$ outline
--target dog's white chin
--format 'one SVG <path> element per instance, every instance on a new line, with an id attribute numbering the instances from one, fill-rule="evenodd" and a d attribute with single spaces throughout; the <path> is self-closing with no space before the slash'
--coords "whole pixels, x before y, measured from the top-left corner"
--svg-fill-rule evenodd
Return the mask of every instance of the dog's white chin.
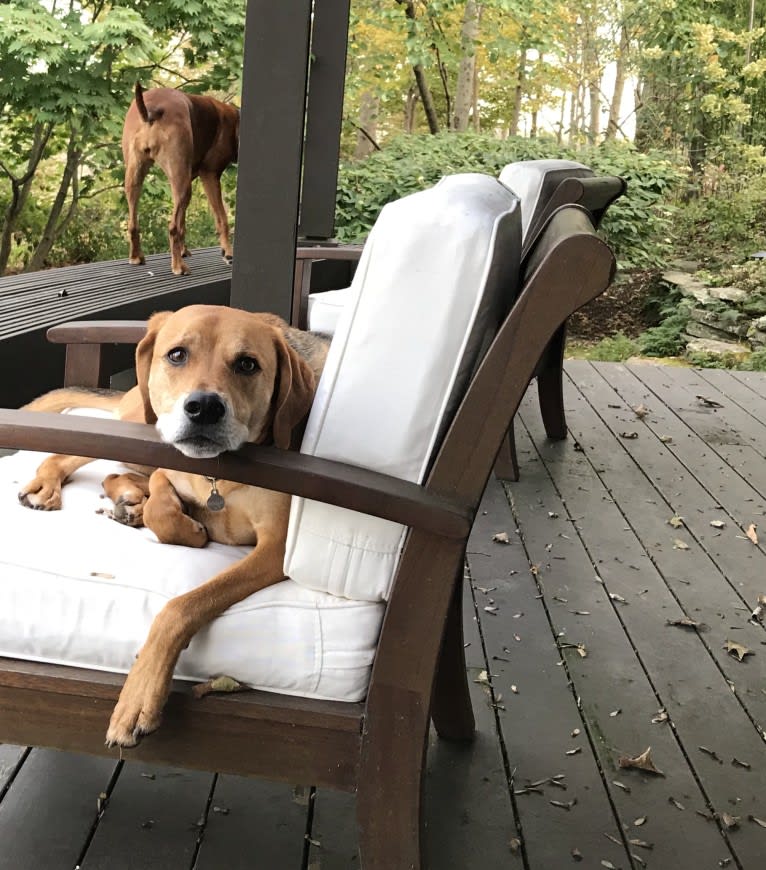
<path id="1" fill-rule="evenodd" d="M 230 448 L 211 443 L 209 445 L 190 442 L 173 442 L 173 446 L 186 456 L 192 458 L 204 459 L 207 458 L 215 458 Z"/>

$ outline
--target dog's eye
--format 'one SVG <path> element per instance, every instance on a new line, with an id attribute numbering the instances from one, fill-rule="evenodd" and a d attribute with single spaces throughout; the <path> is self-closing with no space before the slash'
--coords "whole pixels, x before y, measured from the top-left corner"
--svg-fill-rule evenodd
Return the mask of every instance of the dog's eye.
<path id="1" fill-rule="evenodd" d="M 259 371 L 260 367 L 257 361 L 251 357 L 244 356 L 237 359 L 234 364 L 234 369 L 237 373 L 249 375 Z"/>
<path id="2" fill-rule="evenodd" d="M 167 360 L 174 365 L 182 365 L 188 360 L 188 352 L 183 347 L 178 347 L 170 350 L 166 355 Z"/>

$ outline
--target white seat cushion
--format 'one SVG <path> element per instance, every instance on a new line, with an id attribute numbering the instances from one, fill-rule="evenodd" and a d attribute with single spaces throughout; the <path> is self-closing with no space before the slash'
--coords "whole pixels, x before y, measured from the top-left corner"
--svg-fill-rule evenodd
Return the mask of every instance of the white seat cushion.
<path id="1" fill-rule="evenodd" d="M 196 587 L 247 553 L 250 548 L 210 544 L 202 550 L 160 544 L 149 530 L 124 527 L 96 511 L 111 504 L 100 497 L 102 480 L 108 473 L 123 470 L 118 464 L 99 460 L 79 470 L 63 491 L 63 510 L 52 512 L 32 511 L 17 502 L 18 487 L 32 477 L 44 454 L 20 453 L 0 460 L 0 528 L 4 529 L 0 557 L 0 655 L 127 673 L 146 636 L 153 618 L 170 598 Z M 365 696 L 383 614 L 383 605 L 352 601 L 315 591 L 287 579 L 244 599 L 196 635 L 178 661 L 176 677 L 199 681 L 224 673 L 256 688 L 317 698 L 356 701 Z"/>
<path id="2" fill-rule="evenodd" d="M 310 294 L 308 298 L 307 324 L 310 331 L 316 332 L 326 335 L 334 336 L 341 316 L 344 309 L 349 303 L 352 293 L 351 287 L 320 292 Z"/>
<path id="3" fill-rule="evenodd" d="M 433 188 L 386 205 L 367 240 L 325 365 L 302 444 L 304 452 L 369 468 L 409 481 L 422 482 L 436 447 L 476 362 L 515 297 L 520 236 L 517 198 L 494 178 L 477 174 L 448 176 Z M 387 598 L 406 529 L 401 525 L 317 502 L 293 498 L 284 573 L 302 585 L 356 600 L 381 601 Z"/>

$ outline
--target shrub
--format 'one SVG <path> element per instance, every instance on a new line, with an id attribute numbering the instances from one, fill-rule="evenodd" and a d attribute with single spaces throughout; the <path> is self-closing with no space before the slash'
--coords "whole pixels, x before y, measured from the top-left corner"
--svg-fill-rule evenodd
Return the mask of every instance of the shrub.
<path id="1" fill-rule="evenodd" d="M 670 292 L 659 303 L 658 324 L 650 328 L 639 336 L 638 343 L 640 351 L 643 355 L 657 357 L 677 356 L 684 351 L 685 341 L 682 336 L 688 322 L 693 302 L 685 298 L 678 292 Z M 652 305 L 656 305 L 658 300 L 655 296 L 650 300 Z"/>
<path id="2" fill-rule="evenodd" d="M 656 152 L 644 154 L 625 144 L 613 144 L 576 150 L 560 146 L 554 140 L 518 138 L 500 140 L 490 135 L 470 133 L 462 134 L 447 133 L 436 135 L 403 135 L 393 139 L 381 150 L 360 161 L 343 161 L 340 166 L 336 207 L 336 235 L 342 241 L 359 241 L 365 237 L 386 202 L 435 184 L 443 175 L 464 172 L 482 172 L 496 177 L 507 163 L 522 160 L 554 157 L 577 160 L 592 167 L 598 174 L 617 174 L 627 179 L 629 192 L 610 208 L 603 225 L 604 233 L 623 266 L 649 266 L 658 264 L 670 249 L 668 240 L 672 210 L 668 203 L 684 178 L 684 173 L 665 155 Z"/>
<path id="3" fill-rule="evenodd" d="M 639 350 L 638 343 L 620 331 L 614 335 L 603 339 L 587 351 L 584 355 L 586 359 L 597 361 L 603 361 L 622 362 L 637 354 Z"/>

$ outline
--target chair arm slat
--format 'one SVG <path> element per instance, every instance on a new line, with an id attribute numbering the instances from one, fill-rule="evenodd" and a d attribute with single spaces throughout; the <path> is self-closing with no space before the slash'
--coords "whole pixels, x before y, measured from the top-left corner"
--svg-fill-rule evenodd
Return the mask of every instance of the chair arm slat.
<path id="1" fill-rule="evenodd" d="M 162 441 L 153 426 L 106 419 L 0 409 L 0 447 L 79 455 L 190 472 L 288 493 L 369 514 L 424 530 L 446 538 L 463 539 L 469 533 L 473 512 L 467 505 L 416 484 L 366 469 L 304 454 L 248 444 L 236 452 L 223 454 L 215 459 L 191 459 Z"/>

